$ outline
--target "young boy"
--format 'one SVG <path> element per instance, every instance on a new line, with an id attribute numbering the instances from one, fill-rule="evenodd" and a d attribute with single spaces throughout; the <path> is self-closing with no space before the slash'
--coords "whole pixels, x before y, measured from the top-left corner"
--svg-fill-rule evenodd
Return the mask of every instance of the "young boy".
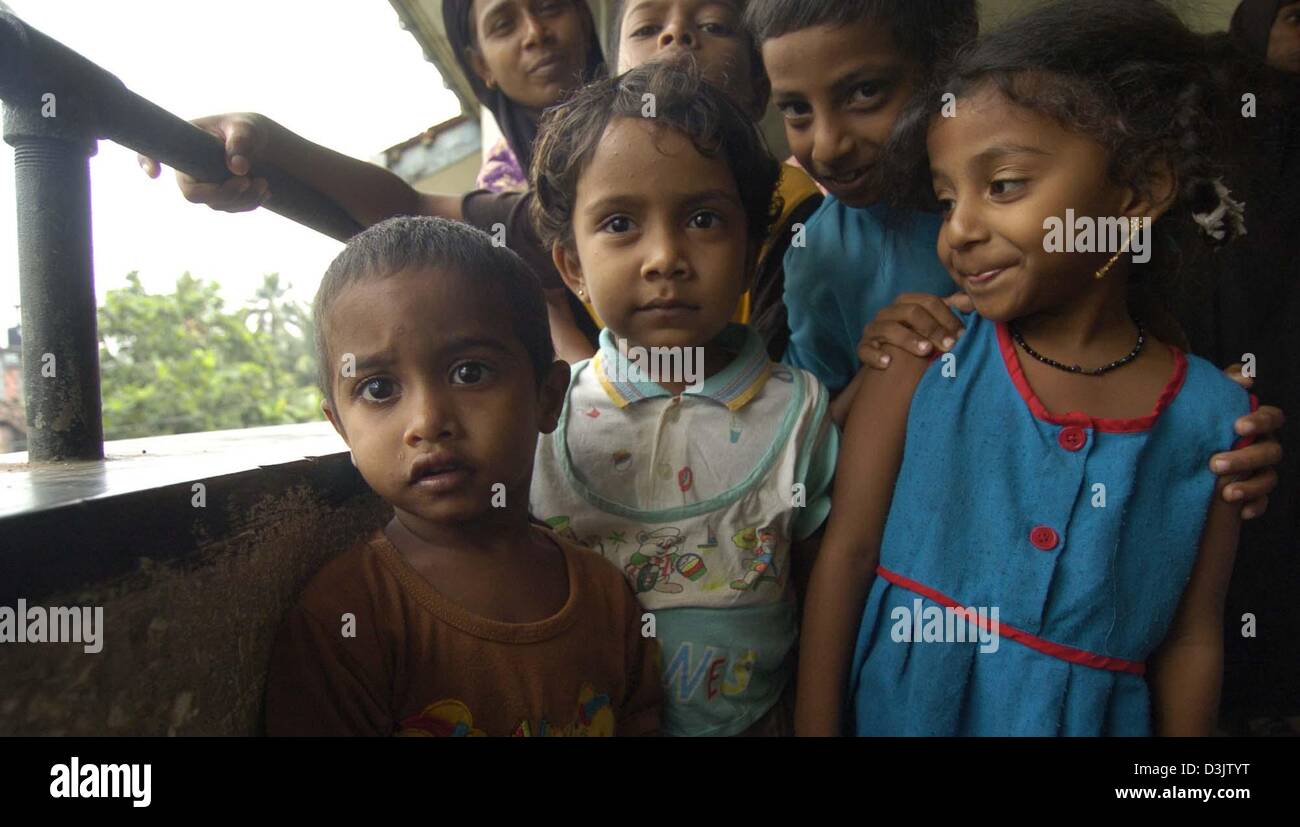
<path id="1" fill-rule="evenodd" d="M 527 503 L 538 433 L 555 429 L 568 377 L 567 364 L 554 360 L 540 285 L 517 256 L 466 225 L 433 218 L 398 218 L 382 222 L 354 237 L 325 274 L 313 307 L 324 412 L 346 443 L 363 478 L 395 511 L 388 525 L 331 562 L 313 579 L 283 626 L 273 654 L 267 696 L 269 734 L 440 735 L 639 735 L 657 731 L 661 699 L 655 643 L 642 636 L 641 610 L 616 568 L 530 521 Z"/>
<path id="2" fill-rule="evenodd" d="M 880 178 L 883 151 L 904 104 L 936 64 L 976 33 L 978 22 L 975 0 L 751 0 L 745 21 L 759 45 L 776 104 L 782 113 L 791 150 L 799 163 L 830 195 L 806 225 L 805 243 L 786 252 L 786 295 L 791 335 L 786 361 L 815 373 L 833 394 L 840 394 L 852 381 L 858 369 L 857 348 L 865 326 L 902 292 L 950 293 L 952 284 L 934 252 L 940 218 L 924 213 L 902 214 L 883 205 Z"/>
<path id="3" fill-rule="evenodd" d="M 533 511 L 619 564 L 654 618 L 664 654 L 665 735 L 784 734 L 790 732 L 789 701 L 797 623 L 790 566 L 807 560 L 791 543 L 810 540 L 825 518 L 838 437 L 826 413 L 826 393 L 810 374 L 771 363 L 756 332 L 729 319 L 752 278 L 753 264 L 773 218 L 772 196 L 779 172 L 748 117 L 726 94 L 673 63 L 653 61 L 610 81 L 593 84 L 548 114 L 540 132 L 532 170 L 538 228 L 569 288 L 592 304 L 606 325 L 597 355 L 574 366 L 559 426 L 539 442 L 532 496 Z"/>

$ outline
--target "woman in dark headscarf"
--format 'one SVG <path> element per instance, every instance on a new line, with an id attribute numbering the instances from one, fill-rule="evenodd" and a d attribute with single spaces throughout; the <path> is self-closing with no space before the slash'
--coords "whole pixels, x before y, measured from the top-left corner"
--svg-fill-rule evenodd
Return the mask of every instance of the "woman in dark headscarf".
<path id="1" fill-rule="evenodd" d="M 1224 181 L 1245 205 L 1246 236 L 1220 250 L 1206 268 L 1205 288 L 1188 291 L 1178 316 L 1196 351 L 1223 364 L 1247 360 L 1257 372 L 1253 391 L 1263 403 L 1279 406 L 1293 419 L 1300 413 L 1300 261 L 1297 231 L 1300 227 L 1300 0 L 1244 0 L 1233 15 L 1224 63 L 1232 77 L 1234 115 L 1225 126 L 1233 140 Z M 1281 720 L 1300 715 L 1300 639 L 1286 630 L 1300 628 L 1300 613 L 1293 598 L 1300 586 L 1300 442 L 1295 423 L 1281 432 L 1284 455 L 1278 467 L 1279 481 L 1263 516 L 1243 523 L 1236 565 L 1227 602 L 1228 633 L 1225 637 L 1225 675 L 1222 706 L 1225 721 L 1234 732 L 1282 732 Z"/>
<path id="2" fill-rule="evenodd" d="M 451 47 L 479 102 L 494 114 L 505 143 L 493 148 L 479 176 L 479 187 L 496 191 L 525 188 L 540 113 L 574 89 L 602 75 L 603 59 L 594 21 L 586 0 L 443 0 L 443 21 Z"/>
<path id="3" fill-rule="evenodd" d="M 1300 75 L 1300 0 L 1244 0 L 1237 9 L 1232 20 L 1230 33 L 1235 44 L 1241 51 L 1281 72 Z"/>

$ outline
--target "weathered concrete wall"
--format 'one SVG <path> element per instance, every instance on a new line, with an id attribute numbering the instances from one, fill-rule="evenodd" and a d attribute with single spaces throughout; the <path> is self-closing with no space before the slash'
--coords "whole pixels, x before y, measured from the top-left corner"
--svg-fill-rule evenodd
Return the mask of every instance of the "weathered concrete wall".
<path id="1" fill-rule="evenodd" d="M 0 644 L 0 735 L 240 735 L 260 733 L 266 667 L 276 627 L 309 578 L 327 561 L 387 519 L 388 507 L 336 468 L 331 486 L 322 485 L 313 467 L 298 473 L 296 482 L 279 490 L 260 491 L 271 472 L 259 469 L 210 494 L 209 513 L 191 522 L 175 521 L 170 538 L 154 530 L 135 551 L 139 559 L 134 571 L 69 591 L 27 600 L 29 606 L 103 606 L 103 651 L 87 654 L 81 644 Z M 83 553 L 93 556 L 97 538 L 90 536 Z M 21 523 L 7 519 L 2 526 L 21 531 Z"/>

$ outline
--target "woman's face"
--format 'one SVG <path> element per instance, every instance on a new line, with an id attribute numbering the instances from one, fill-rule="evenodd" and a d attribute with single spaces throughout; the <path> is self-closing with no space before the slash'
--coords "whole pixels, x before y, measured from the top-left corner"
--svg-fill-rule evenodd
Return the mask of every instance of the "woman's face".
<path id="1" fill-rule="evenodd" d="M 1267 63 L 1274 68 L 1287 73 L 1300 74 L 1300 0 L 1283 4 L 1279 10 L 1272 27 L 1268 46 Z"/>
<path id="2" fill-rule="evenodd" d="M 476 73 L 489 88 L 499 89 L 505 96 L 525 107 L 540 110 L 555 104 L 568 92 L 581 84 L 587 61 L 588 19 L 576 5 L 583 0 L 473 0 L 472 15 L 476 47 L 470 51 L 470 63 Z"/>

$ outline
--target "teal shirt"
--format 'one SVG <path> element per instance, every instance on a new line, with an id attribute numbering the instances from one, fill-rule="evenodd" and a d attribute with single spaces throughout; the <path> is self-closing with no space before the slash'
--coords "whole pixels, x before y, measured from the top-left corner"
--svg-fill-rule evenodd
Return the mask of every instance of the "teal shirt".
<path id="1" fill-rule="evenodd" d="M 829 196 L 805 224 L 805 245 L 789 247 L 785 255 L 785 301 L 791 334 L 785 362 L 814 373 L 833 394 L 841 390 L 853 379 L 861 365 L 856 353 L 865 325 L 902 293 L 917 292 L 946 296 L 957 290 L 953 281 L 940 262 L 936 250 L 941 217 L 922 212 L 900 213 L 878 204 L 862 209 L 849 207 Z"/>

